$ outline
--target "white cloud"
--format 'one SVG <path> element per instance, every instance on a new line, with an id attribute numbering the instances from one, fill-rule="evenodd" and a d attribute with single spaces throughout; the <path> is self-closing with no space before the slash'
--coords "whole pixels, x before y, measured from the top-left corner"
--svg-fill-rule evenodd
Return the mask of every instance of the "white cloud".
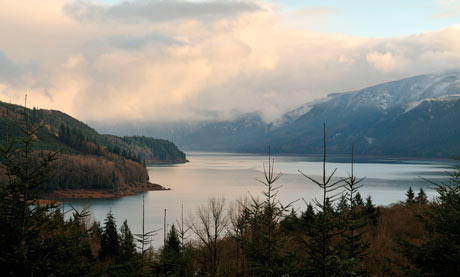
<path id="1" fill-rule="evenodd" d="M 433 15 L 433 18 L 441 19 L 448 18 L 456 17 L 460 17 L 460 3 L 456 0 L 437 0 L 436 2 L 442 7 L 442 11 L 437 13 Z"/>
<path id="2" fill-rule="evenodd" d="M 401 56 L 396 56 L 389 52 L 383 53 L 375 52 L 371 52 L 366 55 L 367 62 L 378 70 L 385 73 L 393 72 L 398 71 L 403 71 L 407 62 L 405 58 Z"/>
<path id="3" fill-rule="evenodd" d="M 69 15 L 72 5 L 64 0 L 45 0 L 43 6 L 35 0 L 25 1 L 5 0 L 18 16 L 11 16 L 8 10 L 0 10 L 0 53 L 0 96 L 0 100 L 22 103 L 25 92 L 29 95 L 30 105 L 63 110 L 83 120 L 164 120 L 217 117 L 260 110 L 266 119 L 270 120 L 303 103 L 331 93 L 356 89 L 382 82 L 413 75 L 459 68 L 460 60 L 460 25 L 434 32 L 393 39 L 370 39 L 337 34 L 324 34 L 294 28 L 262 2 L 224 1 L 224 11 L 208 9 L 205 13 L 195 10 L 156 20 L 131 20 L 134 10 L 118 19 L 120 15 L 90 20 L 75 19 Z M 242 6 L 261 7 L 257 9 L 225 8 Z M 202 14 L 213 14 L 211 20 Z M 174 5 L 186 3 L 174 1 Z M 110 7 L 103 9 L 106 14 Z"/>

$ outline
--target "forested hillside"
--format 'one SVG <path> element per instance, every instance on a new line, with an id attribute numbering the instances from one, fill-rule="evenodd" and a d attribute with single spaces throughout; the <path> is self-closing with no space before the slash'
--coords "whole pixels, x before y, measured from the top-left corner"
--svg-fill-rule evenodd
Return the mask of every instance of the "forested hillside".
<path id="1" fill-rule="evenodd" d="M 110 151 L 116 154 L 131 157 L 135 160 L 144 161 L 148 164 L 165 163 L 182 163 L 187 160 L 185 154 L 173 143 L 167 140 L 153 138 L 142 136 L 133 136 L 119 137 L 111 135 L 103 135 Z"/>
<path id="2" fill-rule="evenodd" d="M 46 180 L 42 190 L 49 191 L 63 189 L 109 189 L 115 191 L 122 191 L 128 186 L 133 186 L 147 183 L 149 178 L 145 167 L 146 163 L 180 163 L 186 161 L 185 154 L 169 141 L 143 137 L 130 137 L 120 138 L 113 136 L 100 134 L 85 124 L 59 111 L 35 109 L 25 109 L 19 106 L 0 102 L 0 142 L 13 148 L 22 147 L 26 130 L 34 130 L 33 143 L 29 146 L 35 151 L 30 157 L 32 163 L 37 164 L 40 159 L 51 153 L 56 153 L 57 162 L 53 162 L 49 168 L 54 172 Z M 0 174 L 0 178 L 5 179 L 5 174 Z"/>

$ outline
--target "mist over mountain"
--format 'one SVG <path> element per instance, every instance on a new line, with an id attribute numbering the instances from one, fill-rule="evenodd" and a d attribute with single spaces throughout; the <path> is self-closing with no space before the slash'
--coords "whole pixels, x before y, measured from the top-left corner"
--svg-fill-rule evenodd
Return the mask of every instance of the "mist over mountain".
<path id="1" fill-rule="evenodd" d="M 421 75 L 396 81 L 384 83 L 356 91 L 330 94 L 325 98 L 304 104 L 269 123 L 263 121 L 261 116 L 256 112 L 241 115 L 234 120 L 214 121 L 198 121 L 167 123 L 110 124 L 102 123 L 92 123 L 100 132 L 121 135 L 146 135 L 170 139 L 186 150 L 253 152 L 263 152 L 267 144 L 271 144 L 273 149 L 280 153 L 305 154 L 316 154 L 322 152 L 322 126 L 325 122 L 327 126 L 328 148 L 330 153 L 339 154 L 348 154 L 353 143 L 358 154 L 365 155 L 407 157 L 446 158 L 460 154 L 460 71 L 439 74 Z"/>

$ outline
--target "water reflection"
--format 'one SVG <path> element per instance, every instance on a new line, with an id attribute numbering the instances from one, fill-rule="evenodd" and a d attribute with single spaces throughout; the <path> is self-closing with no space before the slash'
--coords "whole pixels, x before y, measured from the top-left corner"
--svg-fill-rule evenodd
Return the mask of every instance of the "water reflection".
<path id="1" fill-rule="evenodd" d="M 167 208 L 167 220 L 169 225 L 174 224 L 180 217 L 182 203 L 187 218 L 200 204 L 205 203 L 208 198 L 223 196 L 231 201 L 243 197 L 247 197 L 249 193 L 256 196 L 265 188 L 255 180 L 263 176 L 263 164 L 266 160 L 266 156 L 242 154 L 210 153 L 188 153 L 189 163 L 177 165 L 164 165 L 147 168 L 151 181 L 169 187 L 172 191 L 154 191 L 145 193 L 146 228 L 150 230 L 157 229 L 163 226 L 163 210 Z M 445 172 L 450 170 L 456 164 L 451 161 L 425 161 L 372 160 L 368 158 L 360 158 L 355 165 L 355 174 L 359 177 L 365 177 L 364 186 L 360 191 L 363 197 L 371 195 L 375 203 L 384 205 L 403 200 L 409 185 L 416 191 L 423 186 L 429 198 L 434 196 L 434 191 L 429 187 L 432 185 L 423 180 L 419 176 L 434 180 L 439 180 L 447 178 Z M 320 177 L 322 170 L 322 164 L 318 157 L 284 156 L 275 157 L 275 171 L 285 173 L 278 183 L 281 187 L 278 197 L 284 204 L 300 198 L 310 201 L 316 197 L 320 197 L 322 191 L 298 173 L 299 168 L 303 172 L 314 177 Z M 113 199 L 70 200 L 65 202 L 68 210 L 70 204 L 77 209 L 88 207 L 92 214 L 93 218 L 102 222 L 110 208 L 113 212 L 119 226 L 126 218 L 134 234 L 141 232 L 142 208 L 142 195 Z M 346 159 L 341 157 L 332 157 L 332 162 L 327 164 L 328 173 L 337 168 L 336 177 L 346 177 L 350 169 L 350 165 L 345 163 Z M 158 247 L 163 239 L 161 231 L 153 244 Z M 304 209 L 304 201 L 299 201 L 294 205 L 298 209 Z"/>

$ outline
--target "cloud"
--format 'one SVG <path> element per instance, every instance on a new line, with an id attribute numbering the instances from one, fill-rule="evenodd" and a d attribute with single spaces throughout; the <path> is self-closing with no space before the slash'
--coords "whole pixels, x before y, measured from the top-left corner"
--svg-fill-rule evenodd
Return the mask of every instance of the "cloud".
<path id="1" fill-rule="evenodd" d="M 22 80 L 21 75 L 22 68 L 11 61 L 2 53 L 0 51 L 0 80 L 14 83 L 19 82 Z"/>
<path id="2" fill-rule="evenodd" d="M 66 0 L 46 0 L 44 8 L 34 0 L 26 1 L 5 0 L 12 10 L 0 10 L 0 79 L 0 100 L 21 103 L 26 92 L 31 106 L 61 110 L 86 121 L 96 121 L 210 119 L 233 117 L 241 113 L 260 111 L 266 120 L 271 120 L 303 103 L 325 96 L 330 93 L 353 90 L 383 82 L 414 75 L 453 69 L 459 70 L 460 58 L 460 24 L 445 29 L 406 37 L 375 39 L 337 34 L 325 34 L 297 28 L 262 2 L 223 1 L 225 7 L 251 4 L 263 8 L 214 10 L 208 7 L 218 2 L 171 2 L 170 5 L 209 5 L 203 10 L 164 11 L 168 16 L 154 21 L 136 12 L 141 10 L 137 5 L 156 5 L 161 2 L 131 2 L 114 5 L 95 5 L 88 2 L 75 2 L 98 11 L 75 10 L 82 16 L 69 17 L 70 6 Z M 127 14 L 115 16 L 111 9 L 123 5 L 135 5 L 125 10 Z M 74 19 L 81 18 L 93 16 L 93 20 Z"/>
<path id="3" fill-rule="evenodd" d="M 460 3 L 456 0 L 437 0 L 436 2 L 442 7 L 442 11 L 437 13 L 432 16 L 432 18 L 441 19 L 456 17 L 460 17 Z"/>
<path id="4" fill-rule="evenodd" d="M 308 18 L 314 17 L 312 18 L 331 16 L 335 15 L 337 12 L 336 8 L 327 6 L 319 6 L 321 7 L 306 8 L 302 8 L 298 10 L 297 9 L 296 15 L 301 16 L 310 17 Z"/>
<path id="5" fill-rule="evenodd" d="M 376 68 L 376 69 L 385 73 L 399 71 L 403 71 L 406 61 L 404 57 L 398 57 L 394 55 L 390 52 L 383 53 L 375 52 L 371 52 L 366 55 L 366 59 L 369 64 Z"/>
<path id="6" fill-rule="evenodd" d="M 85 1 L 79 1 L 73 2 L 64 6 L 64 11 L 75 18 L 81 20 L 97 20 L 104 19 L 136 21 L 143 20 L 154 22 L 160 22 L 187 19 L 220 19 L 224 17 L 232 17 L 245 12 L 252 12 L 262 9 L 256 2 L 248 1 L 233 1 L 225 0 L 221 1 L 213 0 L 195 2 L 182 0 L 155 0 L 151 1 L 141 0 L 135 0 L 133 1 L 127 1 L 113 5 L 100 5 Z"/>
<path id="7" fill-rule="evenodd" d="M 108 47 L 124 49 L 129 50 L 139 50 L 145 47 L 150 47 L 157 46 L 155 47 L 178 45 L 185 43 L 172 37 L 167 36 L 162 34 L 158 32 L 153 32 L 146 34 L 139 35 L 123 34 L 116 34 L 103 39 L 97 39 L 92 41 L 87 44 L 87 46 L 92 47 Z"/>

